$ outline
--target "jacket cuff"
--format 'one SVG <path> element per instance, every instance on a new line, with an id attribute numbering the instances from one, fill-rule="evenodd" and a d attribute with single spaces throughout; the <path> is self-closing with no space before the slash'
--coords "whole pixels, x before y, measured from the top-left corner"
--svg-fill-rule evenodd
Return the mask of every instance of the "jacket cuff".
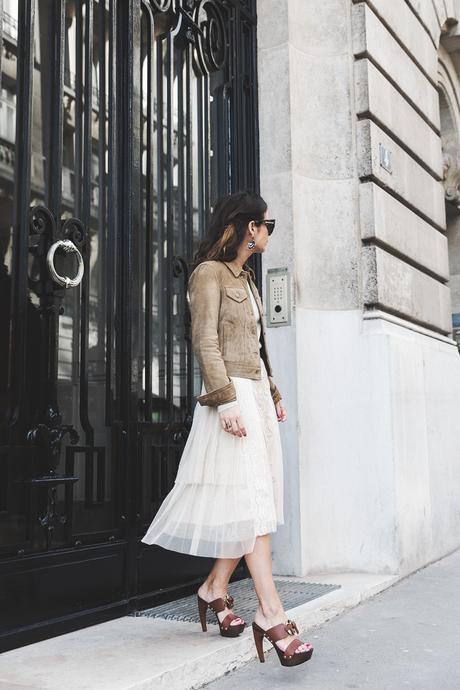
<path id="1" fill-rule="evenodd" d="M 280 399 L 281 401 L 282 397 L 279 392 L 277 388 L 275 386 L 275 390 L 276 391 L 272 392 L 272 398 L 275 405 Z"/>
<path id="2" fill-rule="evenodd" d="M 282 399 L 282 397 L 278 389 L 274 383 L 271 377 L 269 377 L 270 385 L 270 390 L 273 401 L 275 405 L 278 401 Z"/>
<path id="3" fill-rule="evenodd" d="M 197 401 L 202 405 L 216 406 L 223 403 L 237 400 L 236 391 L 234 384 L 231 380 L 228 384 L 203 395 L 196 396 Z"/>

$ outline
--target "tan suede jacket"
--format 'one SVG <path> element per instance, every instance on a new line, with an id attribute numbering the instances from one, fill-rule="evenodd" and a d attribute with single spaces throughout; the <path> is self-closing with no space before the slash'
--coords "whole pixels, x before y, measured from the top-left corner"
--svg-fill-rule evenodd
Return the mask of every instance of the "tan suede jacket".
<path id="1" fill-rule="evenodd" d="M 261 379 L 260 356 L 263 359 L 269 379 L 272 398 L 275 404 L 282 398 L 273 380 L 271 367 L 266 346 L 266 325 L 263 305 L 256 285 L 253 280 L 253 271 L 247 264 L 242 269 L 234 260 L 229 262 L 213 260 L 207 260 L 199 264 L 191 273 L 188 284 L 188 294 L 192 323 L 192 346 L 199 363 L 204 382 L 206 393 L 195 397 L 201 405 L 216 406 L 237 399 L 235 387 L 229 376 L 235 376 L 253 379 Z M 257 335 L 257 327 L 246 286 L 247 280 L 259 309 L 261 331 L 260 336 L 261 348 Z"/>

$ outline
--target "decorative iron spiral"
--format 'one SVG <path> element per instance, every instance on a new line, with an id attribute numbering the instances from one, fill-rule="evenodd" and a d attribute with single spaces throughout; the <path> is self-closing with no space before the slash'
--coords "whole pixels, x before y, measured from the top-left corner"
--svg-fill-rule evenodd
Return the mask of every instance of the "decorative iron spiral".
<path id="1" fill-rule="evenodd" d="M 57 239 L 55 218 L 47 207 L 40 205 L 33 205 L 29 211 L 29 230 L 31 235 L 37 234 L 38 235 L 43 235 L 47 229 L 50 231 L 50 238 Z"/>
<path id="2" fill-rule="evenodd" d="M 151 0 L 151 4 L 153 5 L 153 9 L 157 11 L 163 12 L 167 12 L 170 8 L 171 4 L 171 0 Z"/>
<path id="3" fill-rule="evenodd" d="M 78 248 L 83 248 L 85 244 L 86 239 L 85 229 L 83 223 L 79 219 L 71 217 L 66 219 L 63 223 L 61 228 L 61 232 L 63 239 L 68 239 L 72 241 Z"/>
<path id="4" fill-rule="evenodd" d="M 197 42 L 196 47 L 199 64 L 203 73 L 209 73 L 220 70 L 224 67 L 227 57 L 227 38 L 225 22 L 221 7 L 215 0 L 200 0 L 195 9 L 194 21 L 200 30 L 197 34 Z"/>

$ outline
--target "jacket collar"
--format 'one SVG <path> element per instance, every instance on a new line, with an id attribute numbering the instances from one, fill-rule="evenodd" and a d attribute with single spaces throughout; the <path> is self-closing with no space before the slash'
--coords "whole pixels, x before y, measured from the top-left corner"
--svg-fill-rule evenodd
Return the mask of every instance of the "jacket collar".
<path id="1" fill-rule="evenodd" d="M 254 271 L 245 263 L 242 268 L 235 259 L 231 261 L 222 261 L 231 271 L 236 278 L 242 273 L 246 273 L 252 275 Z"/>

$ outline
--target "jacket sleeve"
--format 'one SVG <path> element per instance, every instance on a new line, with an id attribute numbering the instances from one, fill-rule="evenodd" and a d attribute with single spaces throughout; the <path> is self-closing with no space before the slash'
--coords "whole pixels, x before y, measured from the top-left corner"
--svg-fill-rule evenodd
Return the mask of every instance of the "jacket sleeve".
<path id="1" fill-rule="evenodd" d="M 220 404 L 236 400 L 236 390 L 233 383 L 227 374 L 225 364 L 219 347 L 218 328 L 221 295 L 219 282 L 213 266 L 203 262 L 197 266 L 190 276 L 188 287 L 190 305 L 192 332 L 192 347 L 199 363 L 204 382 L 206 393 L 197 397 L 197 401 L 202 405 L 216 406 Z"/>

